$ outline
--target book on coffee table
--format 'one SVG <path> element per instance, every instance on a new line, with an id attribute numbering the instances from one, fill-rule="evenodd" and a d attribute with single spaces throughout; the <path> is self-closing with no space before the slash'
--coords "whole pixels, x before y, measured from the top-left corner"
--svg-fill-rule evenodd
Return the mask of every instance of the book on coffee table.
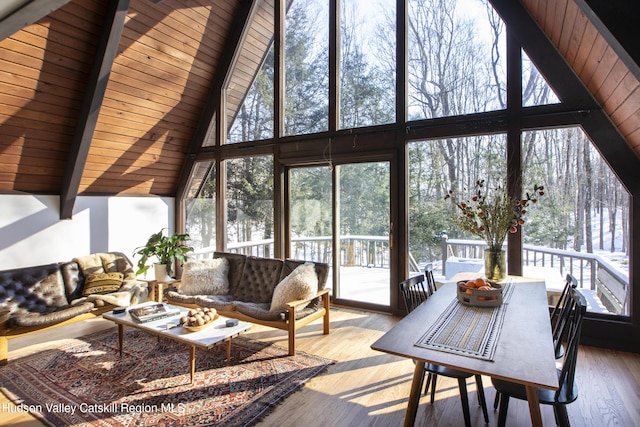
<path id="1" fill-rule="evenodd" d="M 174 316 L 180 314 L 180 309 L 175 307 L 171 307 L 164 303 L 156 303 L 154 304 L 150 304 L 138 307 L 133 307 L 128 310 L 130 315 L 137 321 L 143 323 Z"/>

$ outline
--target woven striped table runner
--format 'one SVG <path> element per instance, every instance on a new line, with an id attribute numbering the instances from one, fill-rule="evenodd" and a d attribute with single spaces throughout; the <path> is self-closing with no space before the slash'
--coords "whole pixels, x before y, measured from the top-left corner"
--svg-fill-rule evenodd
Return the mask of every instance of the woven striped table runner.
<path id="1" fill-rule="evenodd" d="M 492 361 L 507 307 L 508 301 L 513 291 L 512 284 L 505 284 L 503 291 L 503 303 L 499 306 L 490 308 L 469 306 L 462 304 L 456 299 L 448 306 L 440 317 L 415 344 L 417 346 Z"/>

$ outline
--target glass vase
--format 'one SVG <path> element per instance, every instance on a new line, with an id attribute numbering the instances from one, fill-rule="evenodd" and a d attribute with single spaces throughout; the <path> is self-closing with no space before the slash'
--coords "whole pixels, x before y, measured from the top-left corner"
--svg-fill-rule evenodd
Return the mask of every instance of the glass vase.
<path id="1" fill-rule="evenodd" d="M 506 255 L 504 250 L 500 250 L 496 251 L 491 249 L 485 249 L 484 253 L 485 275 L 488 281 L 497 282 L 505 278 L 507 274 L 506 265 Z"/>

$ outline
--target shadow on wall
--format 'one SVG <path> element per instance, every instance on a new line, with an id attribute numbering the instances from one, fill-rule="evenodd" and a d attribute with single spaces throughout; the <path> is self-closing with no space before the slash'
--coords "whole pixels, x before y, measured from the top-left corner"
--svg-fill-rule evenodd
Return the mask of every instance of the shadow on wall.
<path id="1" fill-rule="evenodd" d="M 7 195 L 0 195 L 0 270 L 40 265 L 69 260 L 75 257 L 97 252 L 120 251 L 132 258 L 133 250 L 145 242 L 150 234 L 164 227 L 174 228 L 174 198 L 148 197 L 78 197 L 72 219 L 59 220 L 59 196 Z"/>

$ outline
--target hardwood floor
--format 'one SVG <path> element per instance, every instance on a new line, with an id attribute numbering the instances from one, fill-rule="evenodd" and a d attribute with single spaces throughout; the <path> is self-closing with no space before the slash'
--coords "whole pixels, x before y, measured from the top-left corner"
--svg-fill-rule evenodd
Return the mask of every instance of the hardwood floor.
<path id="1" fill-rule="evenodd" d="M 324 336 L 320 320 L 298 331 L 297 349 L 336 360 L 328 370 L 307 382 L 303 388 L 280 403 L 259 425 L 264 426 L 385 426 L 399 426 L 403 424 L 414 364 L 409 360 L 371 350 L 370 344 L 392 327 L 398 319 L 387 315 L 332 307 L 331 334 Z M 640 355 L 581 346 L 577 377 L 580 395 L 577 401 L 567 407 L 572 426 L 640 426 Z M 456 380 L 439 378 L 435 404 L 430 406 L 427 396 L 421 399 L 418 411 L 416 425 L 459 426 L 464 424 Z M 46 338 L 38 334 L 10 341 L 10 359 L 55 345 L 55 341 L 71 336 L 81 336 L 101 329 L 114 327 L 110 322 L 96 319 L 56 329 L 46 336 L 48 343 L 39 343 Z M 511 399 L 507 426 L 531 426 L 526 402 Z M 255 325 L 244 336 L 287 346 L 285 332 Z M 0 426 L 42 426 L 40 422 L 27 414 L 16 414 L 1 410 Z M 475 382 L 468 380 L 472 425 L 484 426 L 481 408 L 476 403 Z M 492 410 L 494 391 L 489 378 L 482 378 L 489 406 L 490 426 L 497 425 L 497 413 Z M 542 406 L 543 425 L 556 425 L 551 407 Z M 0 394 L 0 409 L 6 408 L 10 401 Z"/>

